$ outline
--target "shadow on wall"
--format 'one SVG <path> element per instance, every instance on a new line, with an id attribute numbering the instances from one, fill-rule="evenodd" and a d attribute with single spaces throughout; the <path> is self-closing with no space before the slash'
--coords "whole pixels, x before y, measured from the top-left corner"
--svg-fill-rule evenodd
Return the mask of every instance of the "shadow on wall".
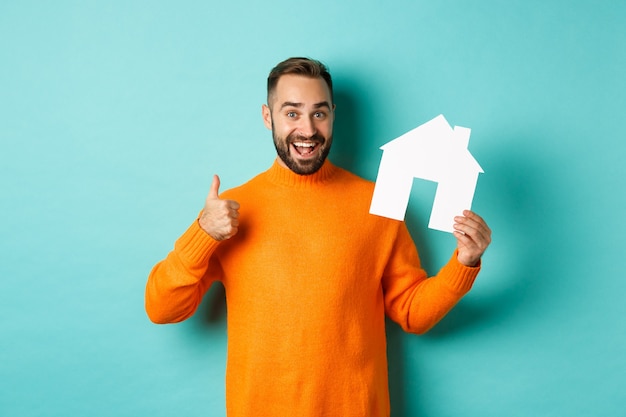
<path id="1" fill-rule="evenodd" d="M 337 90 L 333 93 L 336 106 L 333 137 L 332 152 L 329 158 L 331 159 L 333 163 L 351 171 L 355 168 L 358 158 L 359 147 L 354 146 L 358 133 L 359 126 L 357 104 L 354 98 L 347 91 Z"/>
<path id="2" fill-rule="evenodd" d="M 559 245 L 559 237 L 555 235 L 554 230 L 563 228 L 563 208 L 558 196 L 565 184 L 564 180 L 554 177 L 554 158 L 522 149 L 492 150 L 492 154 L 498 156 L 483 164 L 487 174 L 479 182 L 477 211 L 484 209 L 480 214 L 484 216 L 493 231 L 493 242 L 485 256 L 486 260 L 482 275 L 489 274 L 492 284 L 481 292 L 472 292 L 470 297 L 463 300 L 435 327 L 425 337 L 431 339 L 443 338 L 452 333 L 456 334 L 481 330 L 495 329 L 505 321 L 517 319 L 516 315 L 524 316 L 523 310 L 534 309 L 536 304 L 544 301 L 550 286 L 548 278 L 553 262 L 554 245 Z M 538 143 L 537 139 L 529 141 L 527 137 L 520 137 L 506 143 Z"/>
<path id="3" fill-rule="evenodd" d="M 221 282 L 214 282 L 204 296 L 203 300 L 196 313 L 201 324 L 205 326 L 213 326 L 219 324 L 225 324 L 226 320 L 226 301 L 225 288 Z"/>
<path id="4" fill-rule="evenodd" d="M 340 79 L 334 79 L 334 99 L 336 106 L 332 149 L 329 158 L 334 164 L 362 177 L 366 177 L 366 153 L 370 153 L 370 147 L 362 145 L 372 143 L 365 133 L 368 129 L 364 115 L 364 110 L 357 96 L 358 87 L 352 84 L 354 80 L 349 81 Z"/>
<path id="5" fill-rule="evenodd" d="M 479 181 L 474 209 L 485 218 L 493 232 L 493 241 L 485 257 L 485 265 L 477 280 L 488 279 L 486 283 L 475 289 L 465 298 L 438 324 L 423 336 L 406 335 L 395 323 L 388 322 L 388 339 L 390 387 L 393 414 L 399 417 L 413 414 L 427 403 L 428 381 L 421 381 L 424 387 L 407 399 L 404 387 L 407 380 L 404 358 L 406 348 L 404 342 L 409 337 L 420 337 L 426 347 L 446 338 L 500 332 L 503 326 L 515 327 L 517 323 L 528 319 L 528 312 L 545 310 L 550 297 L 553 256 L 552 246 L 560 243 L 554 233 L 555 228 L 564 228 L 562 217 L 562 201 L 555 197 L 563 187 L 563 180 L 554 177 L 552 167 L 556 159 L 546 155 L 538 155 L 529 149 L 527 154 L 521 149 L 491 149 L 493 159 L 481 160 L 486 173 Z M 412 231 L 423 265 L 433 265 L 434 257 L 423 234 Z M 525 137 L 519 137 L 505 143 L 527 142 L 536 143 Z M 407 216 L 408 228 L 420 222 Z M 418 415 L 427 415 L 424 410 Z M 438 272 L 432 269 L 431 274 Z"/>

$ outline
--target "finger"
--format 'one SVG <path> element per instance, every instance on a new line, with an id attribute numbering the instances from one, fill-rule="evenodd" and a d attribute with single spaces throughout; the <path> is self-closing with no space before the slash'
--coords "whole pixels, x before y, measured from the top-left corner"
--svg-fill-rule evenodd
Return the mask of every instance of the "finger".
<path id="1" fill-rule="evenodd" d="M 228 200 L 227 205 L 228 203 L 228 207 L 232 210 L 237 211 L 240 207 L 239 203 L 233 200 Z"/>
<path id="2" fill-rule="evenodd" d="M 474 212 L 470 210 L 464 210 L 463 212 L 463 216 L 478 221 L 483 221 L 483 220 L 479 215 Z"/>
<path id="3" fill-rule="evenodd" d="M 209 198 L 215 199 L 219 199 L 219 194 L 220 180 L 218 175 L 214 175 L 213 178 L 209 193 Z"/>
<path id="4" fill-rule="evenodd" d="M 462 241 L 467 245 L 476 245 L 481 247 L 488 243 L 488 234 L 483 228 L 473 225 L 466 223 L 455 223 L 454 228 L 456 233 L 454 234 L 459 238 L 462 234 Z"/>
<path id="5" fill-rule="evenodd" d="M 466 234 L 475 234 L 476 232 L 480 232 L 480 225 L 477 223 L 468 219 L 460 219 L 455 222 L 453 226 L 455 230 L 457 230 Z"/>
<path id="6" fill-rule="evenodd" d="M 479 228 L 481 223 L 485 223 L 484 222 L 481 217 L 469 210 L 464 210 L 462 216 L 455 217 L 455 221 L 472 226 L 472 227 Z"/>
<path id="7" fill-rule="evenodd" d="M 459 242 L 465 244 L 467 247 L 467 245 L 472 243 L 472 240 L 469 238 L 467 234 L 461 231 L 457 230 L 456 229 L 453 233 L 453 234 L 457 239 Z"/>
<path id="8" fill-rule="evenodd" d="M 470 227 L 479 231 L 482 235 L 487 236 L 491 234 L 491 230 L 483 219 L 483 218 L 478 215 L 470 210 L 463 210 L 463 216 L 459 216 L 455 218 L 456 224 L 461 224 L 466 225 Z"/>

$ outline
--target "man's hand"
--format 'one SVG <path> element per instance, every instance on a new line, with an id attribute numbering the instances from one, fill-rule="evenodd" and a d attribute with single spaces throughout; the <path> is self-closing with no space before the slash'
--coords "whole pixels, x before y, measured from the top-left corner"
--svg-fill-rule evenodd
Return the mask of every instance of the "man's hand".
<path id="1" fill-rule="evenodd" d="M 454 235 L 457 239 L 458 257 L 459 262 L 466 266 L 477 266 L 481 257 L 491 242 L 491 231 L 485 222 L 481 217 L 469 210 L 465 210 L 462 216 L 455 217 L 454 230 Z"/>
<path id="2" fill-rule="evenodd" d="M 239 224 L 238 218 L 239 214 L 238 210 L 240 206 L 236 201 L 220 199 L 218 195 L 220 183 L 219 177 L 214 175 L 209 193 L 205 201 L 205 205 L 199 219 L 200 227 L 212 237 L 219 241 L 231 238 L 237 233 Z"/>

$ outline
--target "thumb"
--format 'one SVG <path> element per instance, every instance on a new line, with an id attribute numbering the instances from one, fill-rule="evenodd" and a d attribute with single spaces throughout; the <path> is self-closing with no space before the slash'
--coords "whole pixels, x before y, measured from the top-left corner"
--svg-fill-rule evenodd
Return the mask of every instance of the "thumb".
<path id="1" fill-rule="evenodd" d="M 213 175 L 213 179 L 209 193 L 209 198 L 215 199 L 219 199 L 218 193 L 219 195 L 220 180 L 218 175 Z"/>

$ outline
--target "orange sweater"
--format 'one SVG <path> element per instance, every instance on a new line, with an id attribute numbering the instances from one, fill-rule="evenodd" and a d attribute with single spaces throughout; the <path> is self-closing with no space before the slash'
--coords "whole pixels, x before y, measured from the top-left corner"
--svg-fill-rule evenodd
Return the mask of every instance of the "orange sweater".
<path id="1" fill-rule="evenodd" d="M 217 242 L 200 228 L 197 221 L 178 239 L 172 252 L 151 271 L 146 288 L 146 311 L 156 324 L 183 321 L 194 313 L 204 294 L 213 281 L 222 280 L 227 296 L 228 345 L 226 381 L 226 402 L 229 417 L 293 416 L 305 417 L 334 416 L 389 416 L 389 408 L 384 313 L 408 331 L 419 333 L 426 331 L 442 318 L 471 287 L 479 268 L 464 267 L 453 257 L 437 276 L 429 279 L 421 268 L 416 249 L 404 223 L 368 214 L 374 185 L 327 162 L 316 174 L 301 177 L 277 164 L 242 186 L 227 191 L 220 197 L 236 200 L 241 204 L 239 233 L 229 240 Z"/>

